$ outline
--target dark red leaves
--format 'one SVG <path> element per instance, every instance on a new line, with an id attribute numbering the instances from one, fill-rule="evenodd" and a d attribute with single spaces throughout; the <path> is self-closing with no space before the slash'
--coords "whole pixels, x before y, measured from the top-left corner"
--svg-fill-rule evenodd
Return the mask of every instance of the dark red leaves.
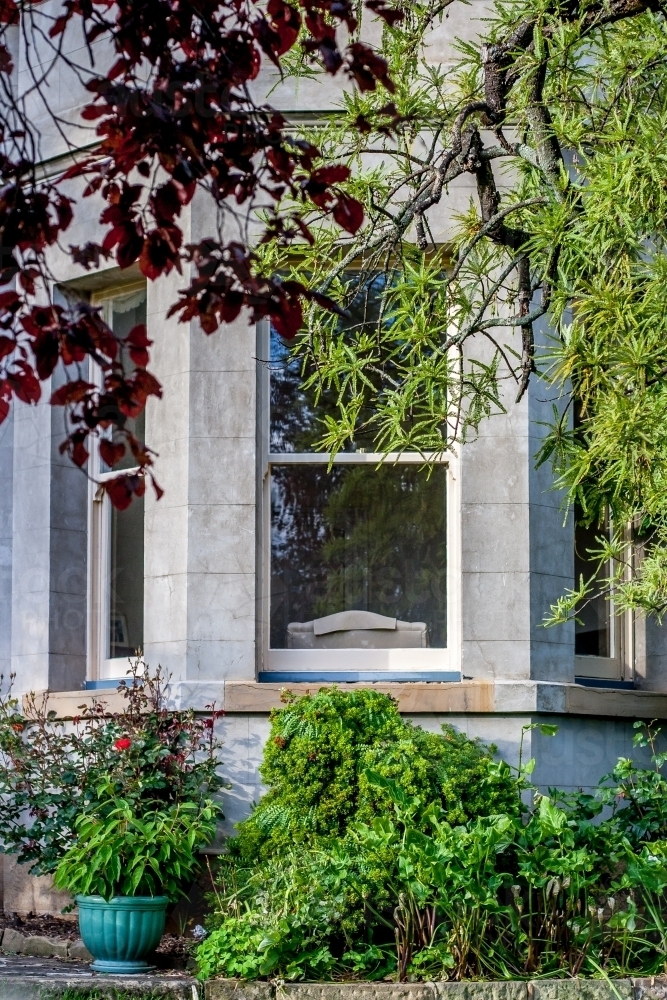
<path id="1" fill-rule="evenodd" d="M 335 197 L 334 192 L 330 189 L 330 185 L 347 180 L 351 174 L 348 167 L 339 164 L 320 168 L 313 171 L 303 186 L 304 191 L 319 208 L 327 208 L 333 202 Z"/>
<path id="2" fill-rule="evenodd" d="M 19 20 L 19 12 L 18 7 L 14 0 L 0 0 L 0 24 L 17 24 Z"/>
<path id="3" fill-rule="evenodd" d="M 88 242 L 82 247 L 74 246 L 70 245 L 69 249 L 73 261 L 88 271 L 91 267 L 97 269 L 100 265 L 101 260 L 108 259 L 111 255 L 109 251 L 105 251 L 102 247 L 97 244 L 92 242 Z"/>
<path id="4" fill-rule="evenodd" d="M 49 36 L 53 38 L 60 34 L 62 34 L 69 20 L 69 13 L 59 16 L 49 31 Z"/>
<path id="5" fill-rule="evenodd" d="M 148 338 L 147 333 L 146 326 L 142 324 L 134 327 L 126 337 L 125 342 L 129 347 L 130 356 L 135 365 L 142 368 L 146 368 L 149 362 L 149 353 L 147 349 L 153 342 Z"/>
<path id="6" fill-rule="evenodd" d="M 349 45 L 347 67 L 350 74 L 355 80 L 361 91 L 371 91 L 376 89 L 377 82 L 382 83 L 384 87 L 392 93 L 395 91 L 395 86 L 388 75 L 388 67 L 386 61 L 367 45 L 361 42 L 356 42 Z"/>
<path id="7" fill-rule="evenodd" d="M 354 121 L 354 127 L 358 129 L 363 135 L 372 131 L 372 125 L 364 115 L 360 113 Z"/>
<path id="8" fill-rule="evenodd" d="M 52 393 L 50 401 L 51 405 L 64 406 L 79 402 L 85 398 L 96 387 L 91 383 L 80 379 L 75 381 L 66 383 Z"/>
<path id="9" fill-rule="evenodd" d="M 277 310 L 271 313 L 271 317 L 273 325 L 278 333 L 283 337 L 287 339 L 292 339 L 298 332 L 303 322 L 303 315 L 301 303 L 299 299 L 296 295 L 286 295 L 279 299 Z"/>
<path id="10" fill-rule="evenodd" d="M 274 49 L 275 54 L 279 56 L 288 51 L 294 44 L 298 36 L 301 23 L 301 17 L 299 11 L 282 0 L 269 0 L 267 7 L 272 26 L 279 39 L 278 48 Z"/>
<path id="11" fill-rule="evenodd" d="M 390 27 L 403 20 L 405 16 L 404 11 L 387 3 L 386 0 L 366 0 L 365 7 L 373 12 L 383 19 Z"/>
<path id="12" fill-rule="evenodd" d="M 112 109 L 107 105 L 95 105 L 94 104 L 85 106 L 81 112 L 81 117 L 85 120 L 90 121 L 95 120 L 111 113 Z"/>
<path id="13" fill-rule="evenodd" d="M 328 185 L 343 182 L 349 179 L 350 175 L 350 170 L 347 166 L 340 164 L 322 167 L 317 169 L 312 172 L 309 184 L 315 184 Z"/>
<path id="14" fill-rule="evenodd" d="M 364 219 L 364 210 L 362 204 L 357 200 L 344 194 L 340 194 L 336 203 L 333 209 L 333 217 L 338 224 L 349 233 L 354 234 L 360 229 Z"/>
<path id="15" fill-rule="evenodd" d="M 139 267 L 142 273 L 150 280 L 154 280 L 163 274 L 168 274 L 175 266 L 180 272 L 180 259 L 179 252 L 182 240 L 182 232 L 176 225 L 164 225 L 148 234 L 144 240 L 139 259 Z"/>
<path id="16" fill-rule="evenodd" d="M 14 395 L 21 401 L 28 404 L 36 404 L 41 396 L 41 387 L 39 382 L 30 366 L 24 360 L 17 360 L 0 377 L 0 424 L 4 421 L 9 413 L 12 396 Z"/>
<path id="17" fill-rule="evenodd" d="M 73 218 L 72 200 L 62 196 L 54 200 L 54 205 L 58 220 L 59 229 L 63 231 L 68 228 Z"/>
<path id="18" fill-rule="evenodd" d="M 160 500 L 164 494 L 164 490 L 159 486 L 155 479 L 151 473 L 150 477 L 154 492 L 157 500 Z"/>
<path id="19" fill-rule="evenodd" d="M 121 412 L 128 417 L 135 418 L 142 412 L 149 397 L 154 396 L 161 399 L 162 393 L 161 385 L 153 375 L 144 369 L 139 368 L 130 376 L 123 380 L 123 384 L 119 387 L 118 402 Z"/>
<path id="20" fill-rule="evenodd" d="M 134 496 L 140 497 L 144 495 L 145 491 L 145 479 L 143 475 L 136 474 L 129 474 L 121 475 L 114 479 L 105 481 L 103 485 L 113 506 L 118 510 L 122 511 L 128 508 Z"/>
<path id="21" fill-rule="evenodd" d="M 84 198 L 102 199 L 102 234 L 96 241 L 69 248 L 72 262 L 87 271 L 114 257 L 121 269 L 136 265 L 148 280 L 192 267 L 193 276 L 170 311 L 184 321 L 197 320 L 207 334 L 240 318 L 245 325 L 268 317 L 282 336 L 292 339 L 302 326 L 304 300 L 335 310 L 335 304 L 298 284 L 258 273 L 256 258 L 246 245 L 209 239 L 185 248 L 181 213 L 200 187 L 210 204 L 211 229 L 232 202 L 245 206 L 268 205 L 262 242 L 286 246 L 313 242 L 309 216 L 329 216 L 347 233 L 357 233 L 365 220 L 362 205 L 343 188 L 351 177 L 347 165 L 324 163 L 316 147 L 294 136 L 280 113 L 254 103 L 248 84 L 258 76 L 263 54 L 280 66 L 281 58 L 302 39 L 305 51 L 331 74 L 343 67 L 365 91 L 380 83 L 392 91 L 385 60 L 369 46 L 355 41 L 343 51 L 336 40 L 339 26 L 357 30 L 357 0 L 266 0 L 265 4 L 220 3 L 216 0 L 186 3 L 175 0 L 63 0 L 49 31 L 55 39 L 71 26 L 91 44 L 108 48 L 108 76 L 89 75 L 83 82 L 91 97 L 81 116 L 96 132 L 95 154 L 80 159 L 54 182 L 33 175 L 30 162 L 9 159 L 20 133 L 6 134 L 0 161 L 0 230 L 3 236 L 0 263 L 0 300 L 0 421 L 5 418 L 14 397 L 32 404 L 40 398 L 40 383 L 56 372 L 59 383 L 50 403 L 66 408 L 69 434 L 62 447 L 78 466 L 87 464 L 91 435 L 100 439 L 100 454 L 111 468 L 130 454 L 140 473 L 121 473 L 105 485 L 112 503 L 121 510 L 143 492 L 149 475 L 158 498 L 162 492 L 152 478 L 152 452 L 128 430 L 151 396 L 160 398 L 162 388 L 148 370 L 150 342 L 145 326 L 137 326 L 119 342 L 96 309 L 84 301 L 68 308 L 44 300 L 42 290 L 53 282 L 46 253 L 71 225 L 74 207 L 62 183 L 81 177 Z M 391 25 L 399 22 L 403 0 L 367 0 L 367 7 Z M 15 23 L 18 11 L 16 0 L 0 0 L 0 23 Z M 77 376 L 91 360 L 100 374 L 100 386 Z M 11 52 L 0 41 L 0 74 L 12 72 Z M 374 122 L 359 121 L 359 128 L 381 128 Z M 128 375 L 126 361 L 136 366 Z"/>
<path id="22" fill-rule="evenodd" d="M 7 380 L 17 398 L 23 402 L 30 404 L 36 404 L 41 397 L 41 387 L 39 381 L 31 367 L 24 361 L 18 361 L 14 367 L 13 371 L 7 376 Z"/>
<path id="23" fill-rule="evenodd" d="M 83 431 L 78 431 L 70 436 L 69 442 L 70 446 L 68 450 L 72 460 L 80 469 L 86 464 L 89 457 L 89 453 L 85 446 L 85 441 L 87 437 L 87 432 Z"/>
<path id="24" fill-rule="evenodd" d="M 20 303 L 20 296 L 15 290 L 11 290 L 1 293 L 0 294 L 0 312 L 18 306 Z"/>
<path id="25" fill-rule="evenodd" d="M 107 234 L 102 245 L 103 251 L 108 251 L 116 247 L 116 259 L 121 269 L 127 268 L 137 260 L 143 250 L 144 238 L 139 224 L 128 221 L 113 227 Z"/>
<path id="26" fill-rule="evenodd" d="M 151 199 L 151 205 L 156 221 L 160 224 L 168 224 L 172 223 L 175 217 L 180 214 L 183 203 L 178 187 L 173 181 L 169 181 L 158 188 Z"/>
<path id="27" fill-rule="evenodd" d="M 122 442 L 115 443 L 106 439 L 101 439 L 99 448 L 101 458 L 109 468 L 113 468 L 124 456 L 126 452 L 125 446 Z"/>
<path id="28" fill-rule="evenodd" d="M 360 202 L 343 192 L 331 190 L 331 185 L 346 181 L 350 176 L 350 171 L 348 167 L 340 164 L 318 168 L 312 172 L 309 178 L 304 184 L 304 191 L 317 206 L 323 208 L 329 208 L 333 202 L 332 214 L 336 222 L 344 229 L 352 234 L 356 233 L 362 225 L 364 217 L 364 210 Z"/>
<path id="29" fill-rule="evenodd" d="M 117 262 L 122 269 L 134 263 L 141 254 L 144 244 L 143 225 L 136 206 L 142 191 L 142 185 L 130 185 L 124 180 L 121 186 L 114 183 L 107 186 L 103 193 L 109 205 L 101 214 L 100 221 L 112 225 L 101 245 L 104 251 L 111 251 L 115 246 Z"/>
<path id="30" fill-rule="evenodd" d="M 7 48 L 3 43 L 0 43 L 0 72 L 10 75 L 12 73 L 14 66 L 11 54 Z"/>

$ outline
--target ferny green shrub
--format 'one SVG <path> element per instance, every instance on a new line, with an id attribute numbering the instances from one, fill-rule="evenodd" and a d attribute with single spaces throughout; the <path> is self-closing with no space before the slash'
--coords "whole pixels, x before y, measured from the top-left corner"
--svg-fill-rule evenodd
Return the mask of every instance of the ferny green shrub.
<path id="1" fill-rule="evenodd" d="M 658 752 L 656 728 L 636 723 L 635 745 L 652 747 L 652 767 L 642 768 L 623 758 L 593 794 L 540 793 L 527 784 L 533 761 L 514 769 L 493 761 L 492 751 L 445 726 L 441 734 L 425 733 L 401 719 L 392 700 L 376 692 L 330 690 L 292 701 L 274 715 L 261 773 L 270 788 L 221 860 L 208 935 L 197 951 L 199 974 L 296 979 L 499 979 L 550 976 L 609 976 L 663 972 L 667 958 L 667 783 L 660 772 L 667 756 Z M 557 727 L 538 725 L 547 736 Z"/>

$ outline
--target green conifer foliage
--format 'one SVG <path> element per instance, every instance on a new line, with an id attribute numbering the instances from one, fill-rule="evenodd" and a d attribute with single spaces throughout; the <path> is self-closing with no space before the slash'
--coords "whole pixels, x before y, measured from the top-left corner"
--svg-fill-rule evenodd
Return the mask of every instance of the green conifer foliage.
<path id="1" fill-rule="evenodd" d="M 272 714 L 270 731 L 260 772 L 269 789 L 250 817 L 239 825 L 239 837 L 231 848 L 247 857 L 269 857 L 282 847 L 333 836 L 343 836 L 351 822 L 369 821 L 392 807 L 389 793 L 370 783 L 365 772 L 369 770 L 395 782 L 408 796 L 441 804 L 449 822 L 458 823 L 479 816 L 503 812 L 518 813 L 518 794 L 508 766 L 493 761 L 495 748 L 470 739 L 446 725 L 441 734 L 426 731 L 402 719 L 392 698 L 376 691 L 361 689 L 347 692 L 332 688 L 299 698 Z"/>

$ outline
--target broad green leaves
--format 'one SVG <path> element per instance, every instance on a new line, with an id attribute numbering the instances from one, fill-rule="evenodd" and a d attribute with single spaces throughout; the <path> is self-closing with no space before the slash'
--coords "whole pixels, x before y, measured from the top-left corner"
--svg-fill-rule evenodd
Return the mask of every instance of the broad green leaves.
<path id="1" fill-rule="evenodd" d="M 54 885 L 73 894 L 100 895 L 109 901 L 113 896 L 156 895 L 165 894 L 173 900 L 186 891 L 188 883 L 198 868 L 198 849 L 210 842 L 214 835 L 219 810 L 212 801 L 198 802 L 181 802 L 165 808 L 155 808 L 138 815 L 132 803 L 114 798 L 106 802 L 100 800 L 94 808 L 79 817 L 76 824 L 76 840 L 60 861 L 54 875 Z"/>
<path id="2" fill-rule="evenodd" d="M 503 812 L 450 822 L 439 798 L 410 792 L 398 781 L 369 767 L 363 775 L 368 786 L 382 796 L 383 810 L 365 819 L 350 822 L 341 834 L 283 846 L 249 865 L 234 850 L 222 863 L 211 932 L 198 951 L 199 974 L 317 980 L 346 978 L 483 979 L 649 974 L 662 970 L 667 956 L 667 929 L 663 917 L 667 899 L 667 792 L 659 768 L 664 761 L 656 743 L 658 730 L 640 727 L 637 738 L 653 747 L 653 768 L 641 768 L 622 758 L 612 774 L 602 779 L 595 794 L 533 791 L 533 803 L 520 815 Z M 515 791 L 526 790 L 524 768 L 514 770 Z M 287 805 L 296 813 L 306 810 L 295 791 Z M 538 723 L 526 728 L 552 735 L 554 726 Z M 285 730 L 295 735 L 299 729 L 287 715 Z M 331 783 L 335 781 L 336 763 L 329 761 Z M 323 771 L 311 760 L 314 775 Z M 378 732 L 372 739 L 383 746 Z"/>

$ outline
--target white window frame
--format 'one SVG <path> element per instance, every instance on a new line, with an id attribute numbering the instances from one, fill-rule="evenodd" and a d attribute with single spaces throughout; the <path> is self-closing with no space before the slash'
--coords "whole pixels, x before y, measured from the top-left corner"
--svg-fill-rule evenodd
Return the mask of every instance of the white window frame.
<path id="1" fill-rule="evenodd" d="M 270 649 L 271 515 L 271 471 L 274 466 L 299 465 L 328 465 L 330 459 L 328 453 L 270 453 L 269 448 L 270 404 L 270 324 L 265 320 L 257 325 L 258 421 L 257 541 L 258 591 L 257 639 L 259 680 L 293 681 L 303 674 L 303 679 L 342 680 L 367 680 L 391 681 L 394 674 L 397 681 L 459 681 L 461 676 L 461 471 L 459 455 L 453 451 L 443 455 L 412 453 L 391 453 L 386 455 L 364 452 L 340 453 L 333 459 L 333 465 L 424 464 L 425 459 L 447 467 L 446 513 L 447 603 L 447 646 L 442 648 L 368 649 Z"/>
<path id="2" fill-rule="evenodd" d="M 88 558 L 87 668 L 85 681 L 91 685 L 126 678 L 129 664 L 127 657 L 108 657 L 110 599 L 109 588 L 111 525 L 111 504 L 107 493 L 101 486 L 104 482 L 116 477 L 119 471 L 102 473 L 98 438 L 91 436 L 89 445 Z M 103 319 L 110 325 L 112 317 L 112 303 L 114 299 L 147 288 L 144 281 L 112 287 L 91 296 L 91 304 L 101 306 Z M 102 386 L 102 373 L 99 367 L 91 361 L 91 379 L 97 386 Z M 124 475 L 139 471 L 138 467 L 122 469 Z"/>

